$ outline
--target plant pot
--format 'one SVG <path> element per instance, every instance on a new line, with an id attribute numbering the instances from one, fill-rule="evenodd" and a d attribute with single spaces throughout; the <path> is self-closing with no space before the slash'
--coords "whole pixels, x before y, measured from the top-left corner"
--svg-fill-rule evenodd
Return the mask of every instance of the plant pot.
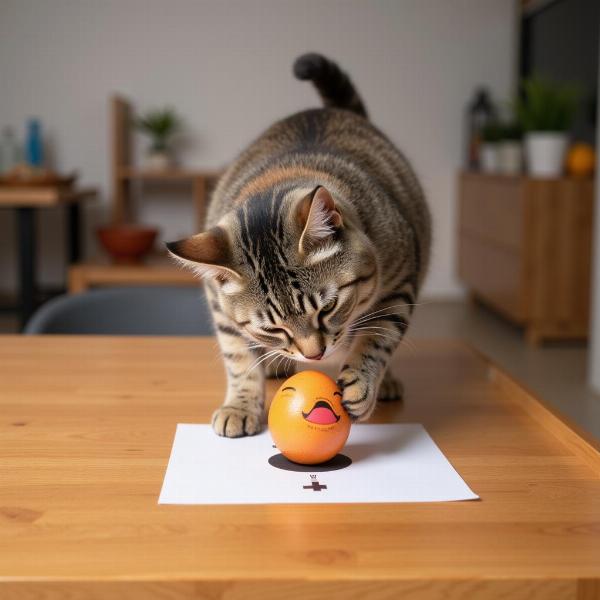
<path id="1" fill-rule="evenodd" d="M 481 145 L 480 154 L 480 166 L 482 171 L 486 173 L 496 173 L 498 170 L 498 144 L 494 143 L 485 142 Z"/>
<path id="2" fill-rule="evenodd" d="M 151 171 L 163 171 L 168 170 L 171 166 L 171 159 L 168 153 L 160 151 L 150 151 L 146 156 L 144 160 L 144 169 Z"/>
<path id="3" fill-rule="evenodd" d="M 515 140 L 507 140 L 499 143 L 498 154 L 498 168 L 500 173 L 512 176 L 520 174 L 522 170 L 523 156 L 522 143 Z"/>
<path id="4" fill-rule="evenodd" d="M 562 132 L 531 132 L 526 135 L 525 142 L 525 152 L 528 172 L 532 177 L 547 178 L 552 178 L 559 177 L 563 171 L 565 155 L 568 139 L 566 133 Z"/>

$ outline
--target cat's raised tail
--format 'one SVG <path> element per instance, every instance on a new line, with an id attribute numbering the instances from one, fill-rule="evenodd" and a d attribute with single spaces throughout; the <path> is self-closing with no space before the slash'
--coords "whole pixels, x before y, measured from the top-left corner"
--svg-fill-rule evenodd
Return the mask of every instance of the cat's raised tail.
<path id="1" fill-rule="evenodd" d="M 317 53 L 308 53 L 298 57 L 294 62 L 293 69 L 294 74 L 298 79 L 312 81 L 319 93 L 326 107 L 345 109 L 356 113 L 367 118 L 367 112 L 363 102 L 347 74 L 342 71 L 336 63 Z"/>

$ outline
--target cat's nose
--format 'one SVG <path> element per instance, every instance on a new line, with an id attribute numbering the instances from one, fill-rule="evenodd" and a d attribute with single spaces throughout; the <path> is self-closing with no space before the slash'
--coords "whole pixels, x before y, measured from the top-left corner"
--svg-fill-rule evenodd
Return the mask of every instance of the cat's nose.
<path id="1" fill-rule="evenodd" d="M 302 338 L 298 336 L 295 340 L 298 349 L 304 358 L 308 360 L 320 360 L 324 355 L 326 351 L 326 345 L 325 341 L 321 335 L 313 335 Z"/>

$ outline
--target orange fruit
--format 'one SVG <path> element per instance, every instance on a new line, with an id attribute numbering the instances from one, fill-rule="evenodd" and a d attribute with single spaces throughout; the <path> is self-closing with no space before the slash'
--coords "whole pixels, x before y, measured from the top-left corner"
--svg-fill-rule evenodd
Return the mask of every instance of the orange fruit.
<path id="1" fill-rule="evenodd" d="M 568 173 L 573 176 L 580 177 L 585 177 L 591 175 L 595 169 L 596 158 L 594 149 L 591 145 L 583 143 L 575 143 L 570 148 L 567 154 L 566 164 Z"/>
<path id="2" fill-rule="evenodd" d="M 317 464 L 333 458 L 343 447 L 349 435 L 351 422 L 341 403 L 342 394 L 335 382 L 325 374 L 314 371 L 304 371 L 294 375 L 284 382 L 275 395 L 271 404 L 268 417 L 268 425 L 274 442 L 280 452 L 291 461 L 303 464 Z"/>

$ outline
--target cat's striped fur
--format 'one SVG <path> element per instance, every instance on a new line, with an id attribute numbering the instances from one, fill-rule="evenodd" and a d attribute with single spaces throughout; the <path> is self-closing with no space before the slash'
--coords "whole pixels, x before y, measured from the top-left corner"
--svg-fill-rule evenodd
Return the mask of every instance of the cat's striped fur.
<path id="1" fill-rule="evenodd" d="M 404 156 L 367 120 L 365 107 L 347 76 L 332 61 L 311 53 L 298 58 L 293 69 L 298 78 L 313 80 L 327 108 L 304 111 L 274 124 L 237 158 L 220 180 L 209 205 L 207 232 L 167 245 L 173 254 L 206 278 L 206 287 L 228 376 L 228 392 L 223 406 L 214 413 L 213 425 L 217 434 L 232 437 L 258 433 L 264 420 L 264 363 L 276 365 L 288 358 L 313 362 L 340 349 L 348 352 L 339 375 L 345 409 L 359 421 L 370 417 L 378 399 L 391 399 L 401 395 L 401 385 L 385 373 L 391 356 L 405 333 L 428 262 L 430 243 L 430 218 L 419 183 Z"/>

